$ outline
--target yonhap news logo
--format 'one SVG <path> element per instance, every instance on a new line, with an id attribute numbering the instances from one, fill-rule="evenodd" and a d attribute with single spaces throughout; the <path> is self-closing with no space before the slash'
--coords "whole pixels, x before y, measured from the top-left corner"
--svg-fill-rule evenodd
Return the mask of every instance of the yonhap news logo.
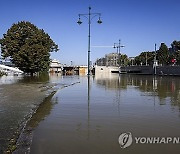
<path id="1" fill-rule="evenodd" d="M 129 147 L 132 143 L 133 141 L 132 136 L 133 135 L 129 132 L 125 133 L 122 133 L 119 137 L 119 141 L 120 147 L 124 149 L 125 148 Z"/>
<path id="2" fill-rule="evenodd" d="M 134 137 L 133 139 L 133 136 L 131 132 L 125 132 L 127 133 L 123 133 L 119 136 L 118 141 L 120 145 L 121 148 L 124 149 L 132 145 L 133 141 L 134 143 L 135 144 L 180 144 L 180 137 Z"/>

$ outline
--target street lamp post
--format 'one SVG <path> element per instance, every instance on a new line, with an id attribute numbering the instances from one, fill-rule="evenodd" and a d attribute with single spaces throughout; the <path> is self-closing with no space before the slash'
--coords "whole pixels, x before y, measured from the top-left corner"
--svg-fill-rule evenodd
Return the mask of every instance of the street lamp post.
<path id="1" fill-rule="evenodd" d="M 90 36 L 91 32 L 91 22 L 94 17 L 99 16 L 99 18 L 97 22 L 99 24 L 103 23 L 102 22 L 100 18 L 101 17 L 101 13 L 91 13 L 91 7 L 88 8 L 89 10 L 88 14 L 79 14 L 79 19 L 77 23 L 80 25 L 81 23 L 82 25 L 81 16 L 82 16 L 86 18 L 87 20 L 88 18 L 88 74 L 87 74 L 89 77 L 90 73 L 90 49 L 91 45 L 90 47 L 91 41 L 91 34 Z"/>
<path id="2" fill-rule="evenodd" d="M 120 61 L 120 54 L 121 50 L 119 50 L 123 47 L 126 47 L 123 45 L 121 45 L 121 41 L 120 38 L 118 43 L 114 43 L 114 48 L 117 48 L 118 58 Z M 120 68 L 120 64 L 119 62 L 119 66 Z"/>

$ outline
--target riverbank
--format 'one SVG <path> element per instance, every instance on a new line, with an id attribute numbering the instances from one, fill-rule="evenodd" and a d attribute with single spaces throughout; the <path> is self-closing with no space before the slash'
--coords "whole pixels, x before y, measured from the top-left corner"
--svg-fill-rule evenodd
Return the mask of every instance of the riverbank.
<path id="1" fill-rule="evenodd" d="M 12 152 L 16 154 L 17 153 L 29 153 L 30 151 L 30 146 L 32 141 L 33 133 L 33 129 L 36 128 L 40 121 L 42 121 L 45 117 L 49 115 L 53 105 L 54 105 L 51 100 L 56 93 L 58 91 L 64 88 L 66 88 L 74 85 L 79 83 L 81 82 L 76 82 L 69 84 L 65 84 L 57 85 L 55 90 L 54 88 L 45 99 L 36 107 L 24 126 L 15 143 L 16 144 L 11 145 L 11 148 L 8 149 L 8 153 L 12 148 L 13 150 Z"/>
<path id="2" fill-rule="evenodd" d="M 14 132 L 12 137 L 10 138 L 9 143 L 8 145 L 5 153 L 12 153 L 17 147 L 17 142 L 19 138 L 19 137 L 26 126 L 26 125 L 28 122 L 36 112 L 39 107 L 43 101 L 47 99 L 54 93 L 54 89 L 56 85 L 54 84 L 40 84 L 39 89 L 43 95 L 40 96 L 37 101 L 36 104 L 33 104 L 29 106 L 29 111 L 27 111 L 27 114 L 22 117 L 23 119 L 22 118 L 17 127 L 16 128 L 15 132 Z M 22 113 L 23 115 L 23 112 Z"/>
<path id="3" fill-rule="evenodd" d="M 57 82 L 50 81 L 49 76 L 30 77 L 20 76 L 2 76 L 0 79 L 0 124 L 1 122 L 0 129 L 0 153 L 10 153 L 14 150 L 16 149 L 16 142 L 19 136 L 19 135 L 24 128 L 27 122 L 32 116 L 38 107 L 43 101 L 46 98 L 58 87 L 63 86 L 59 83 L 55 83 Z"/>

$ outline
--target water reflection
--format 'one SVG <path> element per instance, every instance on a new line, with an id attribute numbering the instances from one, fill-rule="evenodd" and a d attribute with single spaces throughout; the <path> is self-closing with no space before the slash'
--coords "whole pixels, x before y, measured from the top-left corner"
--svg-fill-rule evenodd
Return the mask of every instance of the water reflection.
<path id="1" fill-rule="evenodd" d="M 127 90 L 129 86 L 135 87 L 141 91 L 142 93 L 143 91 L 143 95 L 152 96 L 157 96 L 160 101 L 160 105 L 163 105 L 167 103 L 166 99 L 170 99 L 171 105 L 174 106 L 179 106 L 180 108 L 180 85 L 179 78 L 177 77 L 164 77 L 148 76 L 144 76 L 126 75 L 117 76 L 119 75 L 113 75 L 115 76 L 111 76 L 111 78 L 101 77 L 96 76 L 96 82 L 99 86 L 109 90 Z"/>
<path id="2" fill-rule="evenodd" d="M 160 106 L 160 98 L 158 91 L 160 87 L 160 83 L 166 84 L 163 78 L 153 78 L 153 76 L 134 76 L 124 75 L 120 76 L 116 75 L 111 75 L 111 77 L 103 77 L 102 75 L 99 77 L 80 77 L 80 84 L 70 86 L 56 93 L 57 103 L 51 110 L 50 114 L 42 121 L 38 125 L 35 129 L 31 149 L 31 153 L 64 153 L 68 154 L 75 153 L 84 153 L 88 154 L 95 153 L 111 154 L 122 153 L 131 153 L 135 154 L 144 153 L 150 151 L 153 153 L 168 153 L 173 150 L 175 153 L 179 151 L 179 147 L 172 147 L 168 145 L 157 146 L 151 145 L 134 145 L 126 150 L 120 148 L 118 142 L 119 134 L 125 132 L 131 132 L 136 136 L 178 136 L 179 134 L 180 120 L 178 116 L 179 113 L 176 109 L 172 111 L 168 103 L 169 93 L 164 96 L 166 105 Z M 169 82 L 175 84 L 177 82 L 175 78 L 171 78 Z M 67 77 L 66 79 L 72 82 L 72 78 Z M 177 89 L 177 85 L 172 92 L 173 94 Z M 78 78 L 74 77 L 74 81 Z"/>
<path id="3" fill-rule="evenodd" d="M 54 104 L 57 104 L 58 100 L 58 97 L 53 98 L 53 102 L 52 99 L 52 98 L 56 92 L 54 92 L 46 98 L 45 99 L 40 105 L 37 110 L 36 112 L 28 123 L 27 126 L 27 127 L 34 128 L 38 126 L 36 125 L 38 125 L 40 121 L 44 120 L 46 116 L 47 117 L 49 115 Z"/>
<path id="4" fill-rule="evenodd" d="M 115 90 L 121 87 L 122 88 L 128 84 L 122 82 L 125 80 L 122 80 L 121 83 L 120 85 L 120 79 L 118 74 L 114 74 L 110 73 L 112 74 L 99 74 L 95 76 L 95 80 L 97 84 L 111 90 L 115 89 L 113 90 Z"/>
<path id="5" fill-rule="evenodd" d="M 18 81 L 23 79 L 23 76 L 7 76 L 3 75 L 5 76 L 0 77 L 0 85 L 5 84 L 13 84 L 17 82 L 18 82 Z"/>
<path id="6" fill-rule="evenodd" d="M 19 79 L 19 83 L 32 83 L 33 85 L 33 83 L 37 84 L 38 83 L 42 83 L 49 82 L 50 77 L 48 73 L 43 73 L 37 76 L 24 76 L 20 81 Z"/>
<path id="7" fill-rule="evenodd" d="M 5 76 L 5 75 L 1 77 L 0 78 L 0 85 L 4 84 L 8 84 L 23 83 L 35 83 L 35 84 L 39 82 L 39 83 L 43 83 L 44 81 L 44 83 L 49 81 L 50 77 L 48 73 L 43 73 L 43 74 L 36 76 L 25 76 L 21 75 L 15 76 Z"/>
<path id="8" fill-rule="evenodd" d="M 14 152 L 15 153 L 29 153 L 29 148 L 31 144 L 32 138 L 33 129 L 37 127 L 39 123 L 45 119 L 50 113 L 54 104 L 57 104 L 58 100 L 58 97 L 53 97 L 56 92 L 54 92 L 44 99 L 44 100 L 39 106 L 37 110 L 33 115 L 31 119 L 27 124 L 26 127 L 21 134 L 17 142 L 18 147 L 17 148 Z"/>
<path id="9" fill-rule="evenodd" d="M 90 92 L 91 88 L 90 90 L 91 86 L 90 88 L 91 82 L 90 84 L 91 80 L 90 82 L 90 76 L 87 77 L 88 79 L 87 85 L 88 83 L 87 87 L 87 91 L 88 95 L 87 93 L 88 105 L 88 138 L 87 136 L 88 140 L 90 136 L 90 130 L 89 132 L 90 124 Z"/>

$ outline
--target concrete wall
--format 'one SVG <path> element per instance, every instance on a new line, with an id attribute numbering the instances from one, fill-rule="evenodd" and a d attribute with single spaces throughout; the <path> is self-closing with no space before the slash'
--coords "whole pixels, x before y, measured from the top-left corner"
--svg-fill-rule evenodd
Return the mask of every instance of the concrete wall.
<path id="1" fill-rule="evenodd" d="M 119 70 L 119 68 L 118 67 L 108 66 L 95 66 L 95 75 L 101 73 L 105 74 L 109 74 L 113 72 L 118 72 Z"/>
<path id="2" fill-rule="evenodd" d="M 125 66 L 127 67 L 122 67 L 120 68 L 121 72 L 124 72 L 136 74 L 154 74 L 154 70 L 153 66 Z M 179 75 L 180 77 L 180 66 L 157 66 L 156 69 L 156 74 L 159 75 Z"/>
<path id="3" fill-rule="evenodd" d="M 131 73 L 142 74 L 153 74 L 153 67 L 151 66 L 126 66 L 124 67 L 120 67 L 120 71 L 123 72 Z"/>
<path id="4" fill-rule="evenodd" d="M 180 66 L 158 66 L 157 69 L 157 74 L 162 75 L 176 75 L 180 76 Z"/>

